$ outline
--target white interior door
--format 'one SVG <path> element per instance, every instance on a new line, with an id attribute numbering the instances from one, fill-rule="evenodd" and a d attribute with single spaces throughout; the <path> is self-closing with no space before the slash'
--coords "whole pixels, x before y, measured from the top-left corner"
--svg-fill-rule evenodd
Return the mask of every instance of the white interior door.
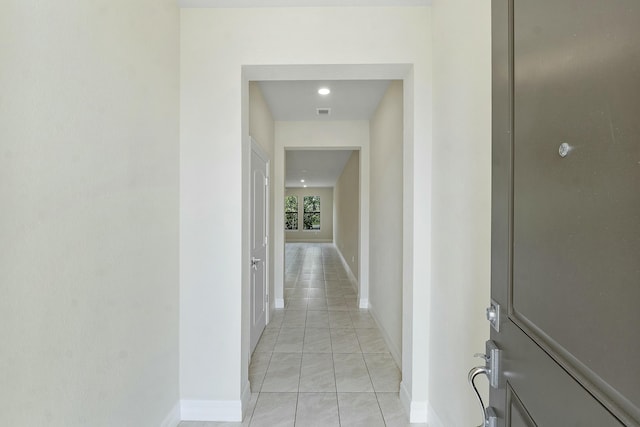
<path id="1" fill-rule="evenodd" d="M 266 325 L 268 313 L 267 259 L 268 231 L 267 223 L 268 203 L 268 181 L 269 161 L 267 156 L 252 139 L 251 170 L 251 258 L 249 261 L 251 272 L 250 278 L 251 286 L 251 331 L 250 336 L 252 353 Z"/>

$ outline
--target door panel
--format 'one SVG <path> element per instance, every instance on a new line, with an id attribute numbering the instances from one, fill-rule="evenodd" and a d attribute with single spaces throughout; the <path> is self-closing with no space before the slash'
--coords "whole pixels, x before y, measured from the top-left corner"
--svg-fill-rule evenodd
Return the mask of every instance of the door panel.
<path id="1" fill-rule="evenodd" d="M 508 420 L 507 424 L 512 427 L 536 427 L 535 422 L 531 418 L 526 409 L 511 387 L 507 387 L 507 403 L 508 411 L 506 419 Z"/>
<path id="2" fill-rule="evenodd" d="M 638 41 L 629 42 L 629 28 L 636 34 L 640 17 L 637 1 L 590 1 L 577 12 L 572 1 L 517 1 L 514 8 L 514 212 L 513 313 L 523 328 L 533 334 L 558 358 L 576 359 L 585 365 L 577 368 L 592 382 L 608 386 L 640 404 L 640 364 L 628 357 L 629 353 L 640 354 L 640 329 L 631 325 L 640 325 L 640 268 L 640 152 L 638 120 L 628 123 L 625 112 L 640 112 L 640 45 Z M 564 142 L 572 148 L 566 157 L 558 155 L 558 147 Z M 629 12 L 631 3 L 636 5 L 635 15 Z M 596 310 L 609 316 L 594 315 Z"/>
<path id="3" fill-rule="evenodd" d="M 266 269 L 267 253 L 267 230 L 268 160 L 253 141 L 251 157 L 251 232 L 250 236 L 251 242 L 251 274 L 250 278 L 251 286 L 251 329 L 250 336 L 251 352 L 253 352 L 266 325 L 268 305 L 267 296 L 267 273 Z"/>
<path id="4" fill-rule="evenodd" d="M 501 417 L 510 413 L 512 426 L 533 421 L 536 425 L 581 426 L 640 425 L 640 327 L 640 130 L 640 3 L 634 0 L 493 0 L 493 147 L 492 296 L 503 308 L 501 330 L 492 332 L 492 338 L 504 353 L 505 388 L 491 391 L 491 403 Z M 521 413 L 530 414 L 533 420 L 515 419 L 509 401 L 508 386 L 519 396 Z M 560 155 L 559 149 L 564 142 L 568 148 Z"/>
<path id="5" fill-rule="evenodd" d="M 523 408 L 530 414 L 533 422 L 539 426 L 581 426 L 619 427 L 624 425 L 611 415 L 604 406 L 573 378 L 569 375 L 530 338 L 510 320 L 501 325 L 500 337 L 496 342 L 503 351 L 502 370 L 505 380 L 505 388 L 517 394 Z M 496 403 L 503 407 L 511 407 L 509 392 L 504 401 Z"/>

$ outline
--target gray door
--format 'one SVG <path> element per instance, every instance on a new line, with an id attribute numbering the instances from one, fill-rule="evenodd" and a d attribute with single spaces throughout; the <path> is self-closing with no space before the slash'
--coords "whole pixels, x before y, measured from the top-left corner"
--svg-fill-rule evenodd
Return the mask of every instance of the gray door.
<path id="1" fill-rule="evenodd" d="M 498 426 L 640 426 L 640 0 L 493 0 L 493 141 L 492 298 L 499 309 L 499 331 L 492 327 L 491 338 L 500 351 L 498 384 L 490 388 L 490 405 L 494 409 Z"/>

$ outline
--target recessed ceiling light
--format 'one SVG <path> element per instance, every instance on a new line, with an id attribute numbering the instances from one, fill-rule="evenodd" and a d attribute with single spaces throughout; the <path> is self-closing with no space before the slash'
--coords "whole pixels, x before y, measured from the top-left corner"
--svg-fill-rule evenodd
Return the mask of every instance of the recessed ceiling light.
<path id="1" fill-rule="evenodd" d="M 306 181 L 303 179 L 301 179 L 300 182 L 303 183 Z"/>
<path id="2" fill-rule="evenodd" d="M 329 88 L 323 87 L 318 90 L 318 93 L 321 95 L 327 95 L 331 92 Z"/>

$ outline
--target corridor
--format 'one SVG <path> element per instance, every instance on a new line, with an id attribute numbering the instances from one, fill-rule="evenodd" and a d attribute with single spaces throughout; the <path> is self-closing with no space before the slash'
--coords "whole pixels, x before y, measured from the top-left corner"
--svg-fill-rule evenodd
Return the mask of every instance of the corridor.
<path id="1" fill-rule="evenodd" d="M 414 425 L 409 423 L 398 396 L 401 373 L 394 361 L 375 322 L 367 310 L 358 309 L 357 297 L 333 244 L 288 243 L 285 252 L 285 310 L 277 310 L 263 334 L 252 357 L 249 375 L 252 388 L 251 402 L 242 426 L 258 427 L 295 426 L 342 427 L 361 426 L 365 427 L 384 426 L 396 427 Z M 207 427 L 240 425 L 240 423 L 212 423 L 182 422 L 181 427 Z"/>

